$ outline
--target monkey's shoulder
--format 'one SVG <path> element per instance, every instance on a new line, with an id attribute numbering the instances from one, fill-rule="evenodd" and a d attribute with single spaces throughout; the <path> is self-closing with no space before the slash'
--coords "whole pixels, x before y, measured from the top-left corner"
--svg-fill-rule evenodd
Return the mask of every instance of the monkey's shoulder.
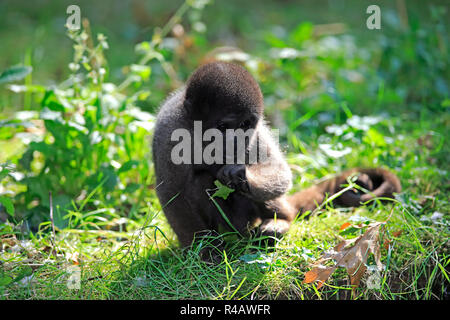
<path id="1" fill-rule="evenodd" d="M 184 86 L 170 93 L 168 97 L 163 101 L 159 109 L 157 117 L 157 122 L 161 122 L 172 121 L 179 119 L 185 118 L 185 112 L 183 109 L 183 103 L 185 95 L 186 88 Z"/>
<path id="2" fill-rule="evenodd" d="M 167 147 L 170 142 L 170 138 L 174 130 L 186 128 L 188 127 L 186 112 L 183 107 L 183 103 L 185 92 L 185 88 L 183 87 L 171 93 L 167 99 L 162 103 L 157 115 L 155 128 L 153 138 L 153 142 L 154 148 L 159 149 Z"/>

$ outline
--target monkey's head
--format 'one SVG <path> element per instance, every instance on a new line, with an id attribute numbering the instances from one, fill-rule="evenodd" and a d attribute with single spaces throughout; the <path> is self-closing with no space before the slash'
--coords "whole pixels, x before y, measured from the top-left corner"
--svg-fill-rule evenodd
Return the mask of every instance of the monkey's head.
<path id="1" fill-rule="evenodd" d="M 184 106 L 193 120 L 202 121 L 203 129 L 217 128 L 222 131 L 229 129 L 254 129 L 263 113 L 263 97 L 258 84 L 249 72 L 239 65 L 223 62 L 213 62 L 204 65 L 197 69 L 190 77 L 187 83 Z"/>

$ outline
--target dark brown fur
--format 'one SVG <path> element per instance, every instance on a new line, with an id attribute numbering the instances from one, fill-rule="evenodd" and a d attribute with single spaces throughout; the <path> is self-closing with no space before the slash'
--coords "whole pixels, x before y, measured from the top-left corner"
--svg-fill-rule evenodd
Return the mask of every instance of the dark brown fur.
<path id="1" fill-rule="evenodd" d="M 185 87 L 180 89 L 165 101 L 159 112 L 153 140 L 153 156 L 157 181 L 157 193 L 166 216 L 183 246 L 189 246 L 197 235 L 219 231 L 219 225 L 231 229 L 209 196 L 212 191 L 216 179 L 236 189 L 226 200 L 216 198 L 217 203 L 239 233 L 245 234 L 260 221 L 259 230 L 266 235 L 283 235 L 289 228 L 291 223 L 298 213 L 314 210 L 326 197 L 340 191 L 350 175 L 360 172 L 357 184 L 372 192 L 367 194 L 359 192 L 348 191 L 334 202 L 342 206 L 357 206 L 373 197 L 392 197 L 393 193 L 401 190 L 400 182 L 395 175 L 384 169 L 351 169 L 336 177 L 290 196 L 286 195 L 292 184 L 291 172 L 281 152 L 273 139 L 263 118 L 263 98 L 257 83 L 245 69 L 237 65 L 221 62 L 212 62 L 201 67 L 192 74 Z M 173 164 L 170 157 L 171 150 L 176 142 L 171 142 L 171 134 L 175 129 L 182 128 L 193 132 L 193 120 L 202 120 L 204 130 L 224 126 L 235 129 L 243 125 L 255 129 L 260 142 L 266 145 L 272 158 L 272 162 L 258 162 L 253 164 L 209 165 Z M 248 145 L 249 150 L 256 146 Z"/>

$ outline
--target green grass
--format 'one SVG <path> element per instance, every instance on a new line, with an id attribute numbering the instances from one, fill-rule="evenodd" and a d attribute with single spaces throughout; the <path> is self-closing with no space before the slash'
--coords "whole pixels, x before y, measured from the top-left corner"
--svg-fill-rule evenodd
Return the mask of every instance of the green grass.
<path id="1" fill-rule="evenodd" d="M 135 232 L 65 230 L 57 234 L 55 245 L 51 246 L 51 235 L 37 235 L 29 249 L 24 249 L 16 253 L 3 253 L 3 271 L 14 277 L 28 264 L 33 270 L 31 279 L 25 283 L 17 282 L 5 287 L 4 297 L 8 299 L 293 299 L 351 299 L 351 288 L 347 282 L 345 273 L 338 270 L 321 290 L 315 290 L 315 284 L 302 284 L 304 274 L 311 262 L 323 251 L 336 245 L 340 225 L 357 215 L 379 221 L 385 220 L 393 207 L 393 214 L 382 234 L 384 239 L 390 238 L 389 246 L 382 249 L 382 261 L 386 266 L 381 275 L 380 289 L 367 289 L 363 283 L 353 298 L 366 299 L 442 299 L 444 287 L 448 284 L 448 234 L 445 230 L 421 223 L 401 204 L 386 204 L 374 208 L 365 207 L 348 210 L 329 208 L 307 220 L 296 221 L 285 238 L 272 249 L 259 246 L 257 241 L 245 239 L 226 239 L 226 250 L 223 254 L 223 262 L 216 265 L 208 264 L 199 259 L 198 247 L 187 250 L 176 249 L 173 233 L 160 214 Z M 67 289 L 69 266 L 77 266 L 81 272 L 81 289 Z M 50 247 L 57 251 L 52 254 Z"/>
<path id="2" fill-rule="evenodd" d="M 314 15 L 316 7 L 306 7 L 312 23 L 298 21 L 296 3 L 282 8 L 275 3 L 263 5 L 247 16 L 235 15 L 241 3 L 225 8 L 213 3 L 205 8 L 184 8 L 175 14 L 186 30 L 184 44 L 177 49 L 162 46 L 157 37 L 138 43 L 135 56 L 125 61 L 121 52 L 132 52 L 135 43 L 118 40 L 106 22 L 91 15 L 91 28 L 103 31 L 110 42 L 93 34 L 70 34 L 77 54 L 66 61 L 48 59 L 42 64 L 26 49 L 23 60 L 16 51 L 7 51 L 8 60 L 33 65 L 33 75 L 14 83 L 0 85 L 0 196 L 15 204 L 12 215 L 0 204 L 0 298 L 5 299 L 430 299 L 449 299 L 449 174 L 450 152 L 449 148 L 448 39 L 444 5 L 436 1 L 423 9 L 423 5 L 408 1 L 409 26 L 405 27 L 392 6 L 383 7 L 387 17 L 381 33 L 361 30 L 359 20 L 351 20 L 341 5 L 334 4 L 327 13 Z M 389 168 L 399 176 L 404 190 L 394 201 L 366 205 L 352 209 L 335 208 L 325 205 L 307 219 L 297 218 L 286 236 L 272 248 L 266 248 L 258 238 L 242 239 L 231 233 L 222 235 L 225 246 L 220 264 L 209 264 L 199 258 L 199 249 L 209 244 L 206 240 L 192 248 L 180 249 L 175 235 L 165 219 L 156 195 L 150 144 L 155 108 L 179 80 L 183 80 L 202 61 L 204 53 L 223 43 L 221 30 L 226 29 L 249 55 L 245 63 L 260 83 L 266 101 L 266 117 L 280 132 L 281 143 L 294 176 L 293 192 L 309 186 L 321 179 L 347 168 L 383 166 Z M 367 274 L 353 295 L 344 269 L 338 269 L 321 289 L 302 280 L 314 261 L 344 238 L 357 237 L 358 232 L 342 233 L 339 227 L 357 217 L 382 222 L 393 213 L 381 233 L 380 241 L 383 270 L 379 275 L 379 287 L 370 290 L 371 274 Z M 314 34 L 314 23 L 331 23 L 337 14 L 350 26 L 342 35 L 318 36 Z M 47 35 L 49 43 L 71 40 L 46 26 L 60 9 L 54 8 L 43 13 L 38 34 Z M 79 272 L 81 289 L 68 289 L 68 280 Z M 17 32 L 26 38 L 32 36 L 33 25 L 24 24 Z M 157 7 L 163 13 L 156 21 L 161 25 L 170 20 L 167 11 L 177 11 Z M 280 51 L 292 47 L 300 56 L 286 59 Z M 8 38 L 0 47 L 15 40 L 13 32 L 1 30 Z M 21 47 L 36 49 L 34 44 L 19 37 Z M 358 0 L 348 12 L 364 12 Z M 193 24 L 205 22 L 206 32 L 196 31 Z M 170 21 L 159 36 L 164 39 L 169 36 Z M 81 66 L 73 72 L 65 67 L 70 61 Z M 53 204 L 53 220 L 50 216 L 50 193 Z M 369 257 L 368 266 L 375 265 L 374 258 Z M 274 25 L 284 26 L 283 33 Z"/>

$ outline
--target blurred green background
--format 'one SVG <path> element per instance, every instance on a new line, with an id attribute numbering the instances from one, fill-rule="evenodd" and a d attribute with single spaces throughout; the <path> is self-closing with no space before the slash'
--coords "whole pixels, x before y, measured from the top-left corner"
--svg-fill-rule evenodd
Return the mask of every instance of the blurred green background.
<path id="1" fill-rule="evenodd" d="M 123 75 L 121 71 L 122 67 L 134 61 L 134 45 L 142 41 L 150 39 L 155 27 L 164 25 L 183 2 L 182 0 L 153 1 L 135 0 L 98 2 L 94 1 L 51 1 L 41 0 L 25 1 L 3 0 L 0 4 L 0 69 L 26 61 L 34 66 L 33 77 L 34 82 L 42 84 L 55 84 L 66 78 L 69 71 L 67 66 L 73 54 L 71 42 L 66 35 L 65 22 L 68 16 L 65 9 L 72 4 L 80 5 L 82 17 L 89 19 L 93 33 L 102 33 L 107 36 L 111 49 L 107 53 L 108 64 L 112 80 L 120 79 Z M 368 46 L 381 47 L 391 37 L 396 37 L 396 32 L 407 25 L 416 30 L 440 20 L 446 20 L 448 13 L 438 16 L 438 7 L 445 8 L 449 5 L 447 1 L 398 1 L 388 0 L 375 2 L 382 8 L 382 31 L 368 30 L 365 25 L 367 17 L 366 8 L 373 2 L 369 1 L 327 1 L 323 0 L 311 1 L 280 0 L 276 1 L 231 1 L 214 1 L 202 10 L 200 29 L 205 28 L 183 65 L 181 70 L 183 79 L 197 66 L 203 54 L 217 46 L 231 45 L 253 53 L 263 54 L 267 52 L 267 35 L 281 36 L 290 32 L 302 22 L 310 22 L 314 24 L 344 24 L 333 31 L 341 34 L 340 28 L 346 28 L 344 33 L 353 36 L 357 46 L 363 47 Z M 2 90 L 1 108 L 17 106 L 17 101 L 5 100 L 6 91 Z M 187 20 L 196 21 L 200 13 L 191 11 Z M 188 32 L 193 26 L 187 26 Z"/>

